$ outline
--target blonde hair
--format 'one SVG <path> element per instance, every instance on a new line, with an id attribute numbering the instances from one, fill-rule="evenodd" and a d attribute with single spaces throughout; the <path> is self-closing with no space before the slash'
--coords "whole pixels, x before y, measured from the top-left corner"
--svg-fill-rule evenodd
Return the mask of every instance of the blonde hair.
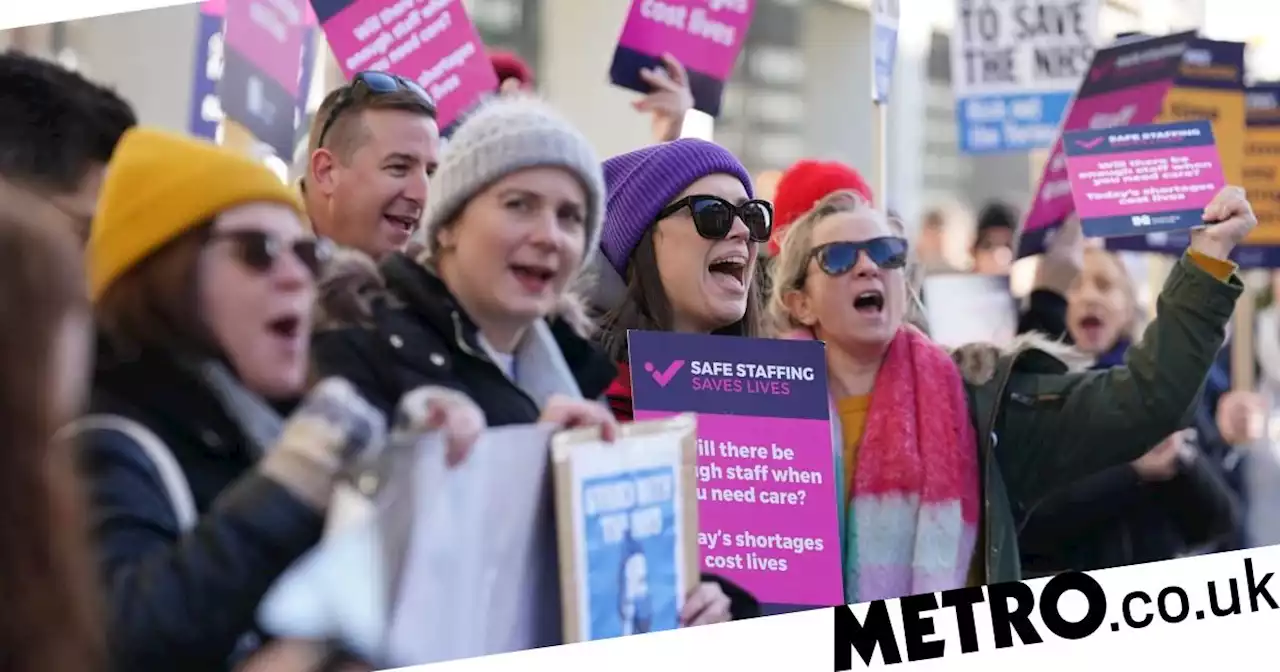
<path id="1" fill-rule="evenodd" d="M 875 209 L 857 193 L 852 191 L 837 191 L 828 195 L 816 203 L 814 207 L 785 229 L 778 254 L 771 265 L 770 291 L 766 308 L 771 330 L 776 335 L 808 326 L 796 321 L 786 302 L 788 294 L 801 288 L 806 275 L 812 249 L 813 233 L 819 223 L 836 214 L 848 214 L 865 217 L 885 224 L 896 235 L 906 238 L 906 226 L 898 216 Z M 927 332 L 927 325 L 918 290 L 922 276 L 922 270 L 909 250 L 904 275 L 909 301 L 905 321 Z"/>
<path id="2" fill-rule="evenodd" d="M 1122 335 L 1135 344 L 1143 335 L 1148 319 L 1147 312 L 1141 299 L 1139 287 L 1129 267 L 1121 256 L 1101 246 L 1090 246 L 1085 249 L 1086 258 L 1091 255 L 1100 255 L 1108 261 L 1118 271 L 1124 285 L 1123 289 L 1130 306 L 1130 322 L 1122 331 Z"/>

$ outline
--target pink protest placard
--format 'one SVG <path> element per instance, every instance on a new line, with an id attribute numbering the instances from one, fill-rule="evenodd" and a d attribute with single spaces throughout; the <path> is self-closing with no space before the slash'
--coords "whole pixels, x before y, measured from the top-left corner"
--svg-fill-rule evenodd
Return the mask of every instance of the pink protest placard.
<path id="1" fill-rule="evenodd" d="M 1203 209 L 1226 184 L 1210 121 L 1185 122 L 1066 133 L 1063 142 L 1075 208 L 1087 237 L 1118 237 L 1187 229 L 1202 225 Z"/>
<path id="2" fill-rule="evenodd" d="M 729 78 L 743 45 L 755 8 L 755 0 L 633 0 L 620 36 L 610 71 L 611 81 L 620 86 L 646 93 L 650 87 L 639 75 L 642 68 L 657 66 L 659 57 L 668 53 L 678 59 L 688 71 L 696 108 L 714 116 L 718 114 L 724 82 Z"/>
<path id="3" fill-rule="evenodd" d="M 829 411 L 824 344 L 814 341 L 792 341 L 655 332 L 630 331 L 629 338 L 634 416 L 638 421 L 689 412 L 698 414 L 697 498 L 701 571 L 733 581 L 767 605 L 830 606 L 844 602 L 835 467 Z"/>
<path id="4" fill-rule="evenodd" d="M 1151 123 L 1160 115 L 1165 97 L 1174 84 L 1184 54 L 1196 34 L 1190 32 L 1123 43 L 1097 51 L 1063 123 L 1063 132 L 1091 129 L 1097 130 Z M 1052 148 L 1019 233 L 1016 254 L 1019 259 L 1044 252 L 1047 239 L 1073 212 L 1072 192 L 1061 137 Z"/>
<path id="5" fill-rule="evenodd" d="M 485 47 L 460 0 L 313 0 L 312 5 L 339 64 L 348 80 L 360 71 L 373 70 L 395 74 L 417 83 L 433 97 L 438 109 L 438 122 L 442 128 L 447 127 L 498 87 L 497 77 L 487 57 Z"/>
<path id="6" fill-rule="evenodd" d="M 305 0 L 237 0 L 225 3 L 225 45 L 228 50 L 234 50 L 254 68 L 280 86 L 290 98 L 297 96 L 305 34 L 304 25 L 307 6 Z"/>

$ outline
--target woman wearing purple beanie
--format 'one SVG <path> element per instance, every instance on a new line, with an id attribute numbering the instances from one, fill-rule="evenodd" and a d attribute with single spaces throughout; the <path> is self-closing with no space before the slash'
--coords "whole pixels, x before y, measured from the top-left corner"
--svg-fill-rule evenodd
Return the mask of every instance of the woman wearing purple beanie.
<path id="1" fill-rule="evenodd" d="M 771 203 L 754 198 L 750 174 L 729 151 L 710 142 L 690 138 L 654 145 L 604 161 L 607 201 L 593 296 L 595 309 L 601 313 L 599 341 L 618 365 L 619 373 L 606 394 L 618 421 L 633 420 L 631 385 L 627 346 L 628 329 L 753 336 L 762 334 L 759 289 L 755 279 L 759 247 L 770 239 L 773 215 Z M 731 602 L 731 618 L 738 619 L 759 615 L 760 606 L 749 594 L 729 582 L 715 578 Z"/>

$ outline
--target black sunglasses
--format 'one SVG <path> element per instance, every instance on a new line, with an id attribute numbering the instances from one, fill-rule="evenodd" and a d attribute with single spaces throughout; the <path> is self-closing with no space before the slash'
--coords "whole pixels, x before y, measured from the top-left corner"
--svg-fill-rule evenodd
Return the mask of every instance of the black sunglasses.
<path id="1" fill-rule="evenodd" d="M 435 118 L 437 111 L 435 102 L 425 89 L 413 81 L 400 76 L 378 71 L 363 71 L 354 76 L 350 85 L 344 88 L 340 98 L 333 106 L 321 129 L 316 146 L 323 147 L 327 134 L 346 108 L 359 101 L 372 97 L 389 94 L 398 91 L 407 91 L 420 98 L 424 108 L 431 117 Z"/>
<path id="2" fill-rule="evenodd" d="M 268 273 L 279 260 L 286 250 L 290 250 L 295 257 L 306 267 L 313 277 L 318 277 L 333 254 L 332 244 L 327 239 L 305 238 L 286 243 L 274 235 L 262 231 L 240 230 L 212 234 L 212 239 L 229 241 L 233 245 L 237 258 L 247 267 L 259 273 Z"/>
<path id="3" fill-rule="evenodd" d="M 713 240 L 725 239 L 732 229 L 735 218 L 740 218 L 746 226 L 752 242 L 767 242 L 770 237 L 773 221 L 773 207 L 768 201 L 755 199 L 736 205 L 725 199 L 712 195 L 692 195 L 674 202 L 658 213 L 656 220 L 664 219 L 687 207 L 690 211 L 697 231 L 702 237 Z"/>
<path id="4" fill-rule="evenodd" d="M 849 272 L 855 267 L 863 251 L 879 268 L 887 270 L 903 268 L 906 264 L 908 241 L 900 237 L 879 237 L 863 241 L 840 241 L 823 244 L 810 251 L 809 258 L 816 259 L 820 270 L 829 276 L 839 276 Z"/>

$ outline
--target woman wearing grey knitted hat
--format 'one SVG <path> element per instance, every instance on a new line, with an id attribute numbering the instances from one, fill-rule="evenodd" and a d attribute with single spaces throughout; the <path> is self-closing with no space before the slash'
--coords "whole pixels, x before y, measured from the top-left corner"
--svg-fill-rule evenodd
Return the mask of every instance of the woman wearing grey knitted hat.
<path id="1" fill-rule="evenodd" d="M 396 253 L 376 266 L 369 260 L 349 253 L 335 263 L 321 284 L 321 316 L 313 346 L 319 372 L 347 377 L 375 405 L 390 415 L 406 392 L 428 385 L 436 392 L 422 397 L 432 424 L 446 431 L 454 461 L 462 459 L 483 426 L 549 422 L 564 425 L 602 425 L 611 438 L 615 422 L 605 406 L 597 403 L 614 372 L 613 364 L 592 347 L 583 330 L 582 311 L 569 286 L 598 245 L 603 207 L 603 180 L 600 164 L 588 141 L 550 108 L 530 97 L 493 99 L 461 124 L 442 155 L 425 224 L 426 252 L 416 258 Z"/>

